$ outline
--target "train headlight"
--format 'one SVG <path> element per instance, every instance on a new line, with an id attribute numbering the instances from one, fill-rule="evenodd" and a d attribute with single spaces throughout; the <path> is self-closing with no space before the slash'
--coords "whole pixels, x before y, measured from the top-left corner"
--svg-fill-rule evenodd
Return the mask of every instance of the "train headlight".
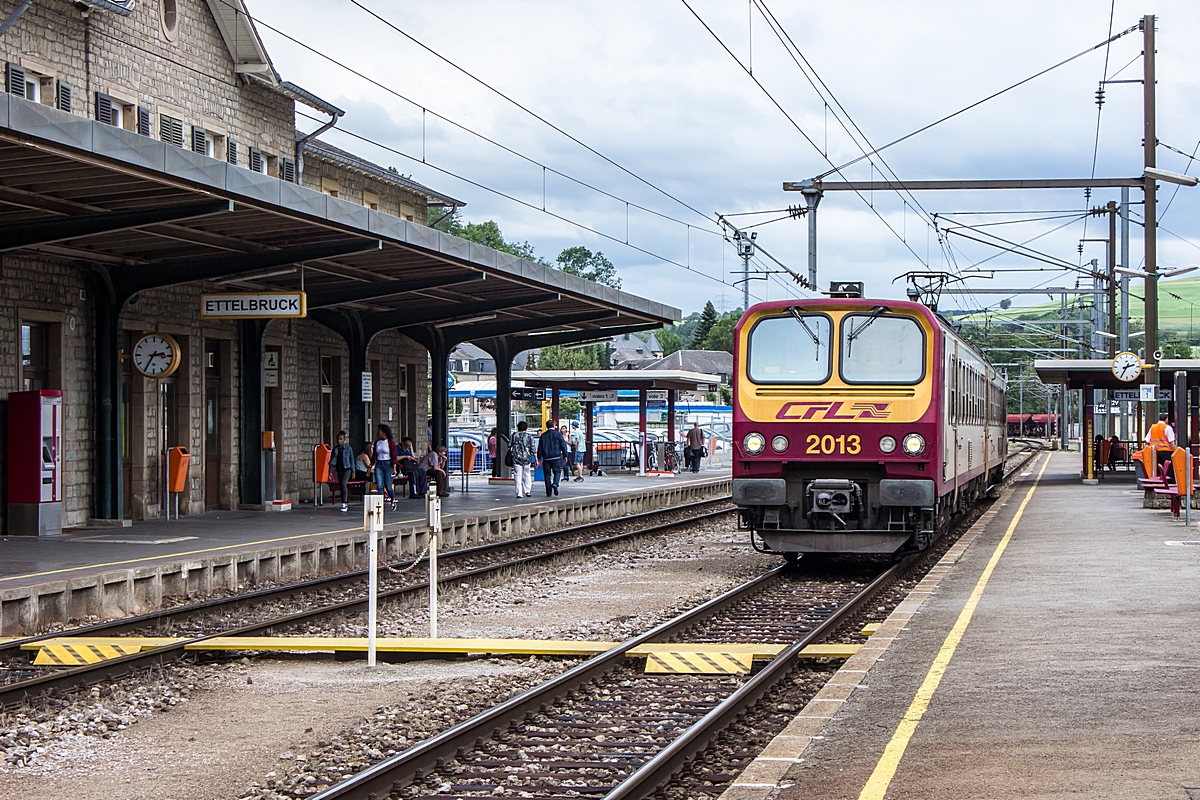
<path id="1" fill-rule="evenodd" d="M 778 435 L 773 438 L 771 443 L 773 450 L 779 453 L 786 451 L 789 445 L 789 442 L 786 436 Z"/>
<path id="2" fill-rule="evenodd" d="M 902 448 L 906 455 L 914 457 L 922 454 L 925 449 L 925 440 L 918 433 L 910 433 L 903 438 L 902 443 Z"/>
<path id="3" fill-rule="evenodd" d="M 766 440 L 761 434 L 753 432 L 746 435 L 743 441 L 743 446 L 746 452 L 752 455 L 758 455 L 764 451 L 766 444 Z"/>
<path id="4" fill-rule="evenodd" d="M 897 444 L 895 438 L 889 435 L 884 435 L 879 442 L 879 447 L 882 452 L 889 455 L 895 451 Z"/>

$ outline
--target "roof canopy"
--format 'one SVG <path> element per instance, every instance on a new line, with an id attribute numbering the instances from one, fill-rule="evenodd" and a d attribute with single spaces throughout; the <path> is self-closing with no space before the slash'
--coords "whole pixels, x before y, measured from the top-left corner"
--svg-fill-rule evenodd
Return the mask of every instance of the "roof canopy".
<path id="1" fill-rule="evenodd" d="M 672 389 L 686 391 L 708 391 L 717 387 L 721 382 L 720 376 L 680 370 L 535 370 L 531 371 L 513 371 L 513 378 L 522 380 L 527 387 L 551 389 L 590 390 L 597 391 L 623 389 Z"/>
<path id="2" fill-rule="evenodd" d="M 1068 384 L 1069 389 L 1082 389 L 1090 385 L 1096 389 L 1135 389 L 1146 380 L 1144 374 L 1132 382 L 1120 381 L 1112 372 L 1112 361 L 1108 359 L 1054 359 L 1035 361 L 1035 370 L 1042 383 L 1053 385 Z M 1173 386 L 1175 373 L 1182 371 L 1187 373 L 1189 386 L 1200 386 L 1200 359 L 1165 359 L 1160 362 L 1158 373 L 1158 384 L 1165 389 Z"/>
<path id="3" fill-rule="evenodd" d="M 681 318 L 679 310 L 287 182 L 105 124 L 3 93 L 0 97 L 0 251 L 34 249 L 105 272 L 115 300 L 122 302 L 140 291 L 177 284 L 218 280 L 230 290 L 307 290 L 310 316 L 347 336 L 370 338 L 382 330 L 397 329 L 428 347 L 504 340 L 514 350 L 608 338 L 620 332 L 652 329 Z"/>

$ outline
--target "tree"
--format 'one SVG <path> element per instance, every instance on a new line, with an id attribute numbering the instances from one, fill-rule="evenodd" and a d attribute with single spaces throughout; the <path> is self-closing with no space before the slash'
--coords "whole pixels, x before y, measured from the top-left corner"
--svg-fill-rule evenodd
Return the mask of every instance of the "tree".
<path id="1" fill-rule="evenodd" d="M 528 241 L 520 243 L 511 241 L 505 239 L 498 224 L 491 219 L 480 223 L 464 222 L 457 209 L 436 225 L 436 229 L 467 240 L 499 250 L 536 263 L 549 265 L 538 256 L 534 248 Z M 432 221 L 436 209 L 431 209 L 429 213 Z"/>
<path id="2" fill-rule="evenodd" d="M 575 246 L 562 250 L 556 260 L 559 269 L 567 273 L 572 274 L 591 281 L 619 289 L 621 285 L 621 280 L 617 275 L 615 267 L 601 252 L 592 253 L 589 249 L 583 246 Z"/>
<path id="3" fill-rule="evenodd" d="M 738 316 L 726 315 L 715 322 L 699 349 L 719 351 L 733 352 L 734 340 L 734 330 L 738 320 Z"/>
<path id="4" fill-rule="evenodd" d="M 661 329 L 654 332 L 655 337 L 663 349 L 664 356 L 684 349 L 684 342 L 680 335 L 670 326 L 665 326 Z"/>
<path id="5" fill-rule="evenodd" d="M 690 345 L 692 349 L 707 349 L 704 344 L 711 330 L 718 320 L 718 315 L 711 301 L 707 301 L 698 322 L 693 330 Z"/>
<path id="6" fill-rule="evenodd" d="M 580 370 L 599 369 L 603 367 L 600 361 L 604 354 L 603 345 L 569 349 L 560 345 L 553 345 L 542 348 L 539 353 L 537 361 L 537 370 Z"/>

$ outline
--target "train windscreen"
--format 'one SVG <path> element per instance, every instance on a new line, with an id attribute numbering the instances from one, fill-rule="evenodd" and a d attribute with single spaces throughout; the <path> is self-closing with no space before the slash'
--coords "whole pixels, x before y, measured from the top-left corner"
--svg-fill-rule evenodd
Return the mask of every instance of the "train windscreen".
<path id="1" fill-rule="evenodd" d="M 786 316 L 763 318 L 755 325 L 750 333 L 747 354 L 747 373 L 751 381 L 758 383 L 824 383 L 830 376 L 830 358 L 831 322 L 826 315 L 796 313 Z"/>
<path id="2" fill-rule="evenodd" d="M 852 314 L 844 317 L 841 324 L 840 370 L 842 379 L 848 383 L 885 383 L 908 384 L 919 382 L 924 377 L 925 359 L 925 335 L 918 322 L 910 317 L 870 314 Z"/>

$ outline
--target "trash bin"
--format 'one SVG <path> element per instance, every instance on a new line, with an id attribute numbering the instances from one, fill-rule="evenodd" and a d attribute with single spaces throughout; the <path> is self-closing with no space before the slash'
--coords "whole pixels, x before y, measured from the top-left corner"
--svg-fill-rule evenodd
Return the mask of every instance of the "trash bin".
<path id="1" fill-rule="evenodd" d="M 313 476 L 315 493 L 314 498 L 315 505 L 323 505 L 324 486 L 328 483 L 331 457 L 331 449 L 325 442 L 315 446 L 313 453 L 314 471 Z"/>
<path id="2" fill-rule="evenodd" d="M 168 473 L 167 488 L 169 494 L 174 494 L 175 519 L 179 519 L 179 495 L 186 491 L 188 471 L 190 460 L 190 454 L 187 448 L 180 446 L 175 446 L 168 450 L 167 468 Z M 170 503 L 166 510 L 166 517 L 170 520 Z"/>

